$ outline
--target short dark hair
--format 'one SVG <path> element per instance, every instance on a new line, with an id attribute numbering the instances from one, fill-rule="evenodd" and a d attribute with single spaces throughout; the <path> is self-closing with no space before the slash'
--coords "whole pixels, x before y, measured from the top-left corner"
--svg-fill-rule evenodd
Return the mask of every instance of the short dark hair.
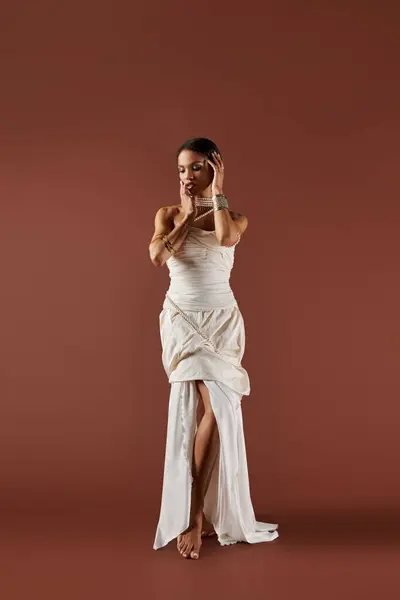
<path id="1" fill-rule="evenodd" d="M 183 150 L 188 150 L 202 154 L 208 158 L 208 159 L 213 160 L 212 152 L 216 152 L 222 156 L 220 151 L 216 144 L 211 140 L 207 138 L 193 138 L 184 142 L 178 149 L 176 153 L 176 158 L 178 158 L 180 154 Z"/>

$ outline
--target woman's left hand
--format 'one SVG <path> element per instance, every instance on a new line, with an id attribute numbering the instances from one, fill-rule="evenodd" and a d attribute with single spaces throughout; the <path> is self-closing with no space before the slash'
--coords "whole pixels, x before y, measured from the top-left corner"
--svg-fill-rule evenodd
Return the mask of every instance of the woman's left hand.
<path id="1" fill-rule="evenodd" d="M 214 171 L 214 175 L 212 183 L 212 195 L 221 194 L 223 193 L 223 189 L 224 167 L 223 162 L 221 156 L 216 152 L 212 153 L 214 163 L 211 160 L 207 159 L 208 162 L 212 167 Z"/>

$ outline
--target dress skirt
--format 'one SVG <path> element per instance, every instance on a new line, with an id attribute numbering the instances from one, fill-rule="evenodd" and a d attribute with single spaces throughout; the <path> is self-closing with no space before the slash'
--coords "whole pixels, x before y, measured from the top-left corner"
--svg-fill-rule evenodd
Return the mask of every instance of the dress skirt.
<path id="1" fill-rule="evenodd" d="M 204 514 L 208 521 L 213 524 L 219 543 L 225 545 L 241 542 L 254 543 L 272 541 L 278 537 L 277 524 L 256 521 L 251 499 L 241 403 L 242 396 L 250 393 L 249 379 L 246 371 L 241 365 L 245 340 L 243 319 L 236 301 L 232 306 L 208 310 L 194 311 L 183 310 L 167 295 L 160 317 L 160 330 L 163 352 L 162 356 L 163 364 L 171 385 L 170 392 L 160 515 L 153 547 L 156 550 L 168 544 L 189 526 L 192 478 L 192 462 L 194 443 L 197 427 L 197 409 L 200 398 L 195 381 L 202 380 L 208 388 L 211 404 L 219 431 L 219 452 L 204 501 Z"/>

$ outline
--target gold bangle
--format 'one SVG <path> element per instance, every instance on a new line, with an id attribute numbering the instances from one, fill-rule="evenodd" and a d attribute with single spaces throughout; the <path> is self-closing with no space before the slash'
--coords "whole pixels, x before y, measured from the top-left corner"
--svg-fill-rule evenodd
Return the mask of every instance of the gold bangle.
<path id="1" fill-rule="evenodd" d="M 162 237 L 165 246 L 168 251 L 172 254 L 176 253 L 171 243 L 168 239 L 166 235 L 164 235 L 163 239 Z"/>
<path id="2" fill-rule="evenodd" d="M 174 249 L 172 244 L 168 239 L 166 236 L 166 240 L 165 240 L 167 245 L 171 252 L 174 252 Z"/>

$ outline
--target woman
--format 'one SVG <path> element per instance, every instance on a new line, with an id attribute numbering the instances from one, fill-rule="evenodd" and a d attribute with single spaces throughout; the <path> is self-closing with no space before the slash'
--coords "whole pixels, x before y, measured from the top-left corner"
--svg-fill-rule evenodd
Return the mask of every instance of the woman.
<path id="1" fill-rule="evenodd" d="M 247 228 L 247 217 L 229 210 L 227 198 L 223 194 L 224 165 L 218 147 L 205 137 L 187 140 L 177 151 L 181 204 L 159 208 L 155 218 L 155 231 L 149 247 L 151 260 L 156 267 L 167 264 L 171 280 L 160 317 L 163 366 L 171 384 L 163 482 L 160 516 L 153 548 L 158 549 L 177 537 L 177 549 L 184 558 L 198 559 L 203 537 L 216 534 L 221 545 L 231 544 L 240 541 L 251 543 L 270 541 L 278 537 L 277 524 L 262 523 L 255 520 L 250 494 L 241 406 L 242 396 L 250 393 L 248 374 L 241 364 L 245 343 L 245 334 L 243 318 L 229 283 L 236 245 Z M 197 408 L 202 408 L 202 419 L 197 423 Z"/>

